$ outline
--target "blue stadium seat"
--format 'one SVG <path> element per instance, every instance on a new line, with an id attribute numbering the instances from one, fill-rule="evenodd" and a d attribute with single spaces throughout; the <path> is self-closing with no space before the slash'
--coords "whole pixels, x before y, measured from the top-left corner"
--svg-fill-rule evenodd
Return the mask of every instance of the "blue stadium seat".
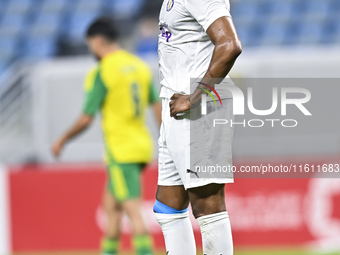
<path id="1" fill-rule="evenodd" d="M 1 19 L 2 15 L 4 15 L 6 4 L 7 6 L 7 0 L 0 0 L 0 7 L 1 5 L 0 10 L 0 21 L 1 23 Z"/>
<path id="2" fill-rule="evenodd" d="M 78 1 L 75 7 L 76 11 L 81 12 L 87 12 L 85 11 L 92 12 L 98 12 L 100 11 L 102 7 L 102 3 L 100 1 L 96 0 L 97 1 L 89 0 L 78 0 Z"/>
<path id="3" fill-rule="evenodd" d="M 286 34 L 283 43 L 285 45 L 291 45 L 298 44 L 298 37 L 297 37 L 299 30 L 300 21 L 296 19 L 292 19 L 291 21 L 287 22 L 285 22 L 286 28 Z"/>
<path id="4" fill-rule="evenodd" d="M 136 49 L 137 54 L 141 56 L 146 54 L 153 53 L 157 52 L 158 46 L 158 39 L 157 37 L 155 38 L 144 38 L 140 40 L 137 44 Z"/>
<path id="5" fill-rule="evenodd" d="M 67 34 L 68 38 L 76 42 L 81 42 L 84 40 L 84 36 L 87 28 L 94 19 L 98 16 L 97 13 L 93 12 L 77 12 L 70 17 Z"/>
<path id="6" fill-rule="evenodd" d="M 241 41 L 244 47 L 245 46 L 258 46 L 260 41 L 259 41 L 261 37 L 261 28 L 259 24 L 253 23 L 255 24 L 248 25 L 244 25 L 236 26 L 237 32 Z"/>
<path id="7" fill-rule="evenodd" d="M 269 23 L 265 24 L 267 25 L 263 25 L 262 34 L 262 36 L 260 40 L 260 44 L 263 45 L 275 45 L 284 44 L 285 40 L 286 40 L 288 27 L 286 23 L 284 22 L 273 22 Z"/>
<path id="8" fill-rule="evenodd" d="M 337 22 L 333 19 L 330 19 L 326 21 L 323 27 L 322 35 L 320 43 L 326 44 L 330 44 L 334 42 L 335 41 L 336 27 Z M 340 32 L 340 29 L 339 30 Z"/>
<path id="9" fill-rule="evenodd" d="M 324 24 L 320 22 L 316 21 L 314 22 L 304 22 L 300 25 L 298 35 L 297 42 L 303 44 L 307 43 L 308 44 L 315 44 L 320 43 L 322 39 L 323 33 Z"/>
<path id="10" fill-rule="evenodd" d="M 319 20 L 327 18 L 330 15 L 331 11 L 331 0 L 308 0 L 304 9 L 304 16 L 309 20 Z"/>
<path id="11" fill-rule="evenodd" d="M 231 6 L 231 12 L 232 16 L 241 18 L 244 20 L 252 21 L 257 19 L 261 13 L 259 2 L 260 1 L 254 0 L 242 0 L 244 1 L 240 1 L 234 2 Z"/>
<path id="12" fill-rule="evenodd" d="M 2 19 L 0 25 L 0 38 L 9 37 L 14 37 L 18 35 L 22 32 L 23 32 L 26 27 L 27 23 L 26 22 L 26 18 L 22 15 L 16 15 L 6 14 Z"/>
<path id="13" fill-rule="evenodd" d="M 2 74 L 7 70 L 9 63 L 7 62 L 1 62 L 0 60 L 0 78 Z M 1 88 L 1 84 L 0 86 Z"/>
<path id="14" fill-rule="evenodd" d="M 340 1 L 338 0 L 332 0 L 331 5 L 331 10 L 333 10 L 337 12 L 338 11 L 340 11 Z"/>
<path id="15" fill-rule="evenodd" d="M 61 18 L 59 14 L 51 14 L 41 13 L 36 19 L 32 25 L 30 32 L 30 35 L 36 37 L 48 37 L 48 36 L 52 37 L 57 35 L 59 31 L 59 27 L 61 22 Z"/>
<path id="16" fill-rule="evenodd" d="M 0 62 L 4 63 L 8 63 L 9 62 L 16 56 L 18 52 L 17 53 L 18 40 L 14 38 L 0 38 Z"/>
<path id="17" fill-rule="evenodd" d="M 41 11 L 42 13 L 49 14 L 55 14 L 63 12 L 70 4 L 69 1 L 65 0 L 44 0 L 44 2 L 42 2 Z"/>
<path id="18" fill-rule="evenodd" d="M 29 12 L 31 8 L 34 1 L 35 0 L 9 0 L 6 9 L 6 13 L 12 15 L 24 15 Z"/>
<path id="19" fill-rule="evenodd" d="M 291 19 L 296 13 L 295 5 L 295 1 L 289 0 L 282 1 L 274 0 L 269 0 L 266 4 L 268 5 L 268 9 L 269 21 L 287 21 Z"/>
<path id="20" fill-rule="evenodd" d="M 340 23 L 338 19 L 337 22 L 334 22 L 333 38 L 333 42 L 336 44 L 340 44 Z"/>
<path id="21" fill-rule="evenodd" d="M 330 15 L 331 17 L 336 19 L 339 24 L 340 20 L 340 1 L 338 0 L 333 0 L 331 3 L 330 10 L 331 8 L 330 13 Z"/>
<path id="22" fill-rule="evenodd" d="M 38 59 L 43 58 L 49 57 L 55 55 L 57 52 L 57 48 L 56 39 L 47 37 L 48 38 L 30 38 L 26 41 L 25 41 L 23 49 L 23 56 L 26 57 Z"/>
<path id="23" fill-rule="evenodd" d="M 129 19 L 139 14 L 145 1 L 143 0 L 117 0 L 115 1 L 109 2 L 109 6 L 110 6 L 113 13 L 113 18 L 118 19 Z"/>

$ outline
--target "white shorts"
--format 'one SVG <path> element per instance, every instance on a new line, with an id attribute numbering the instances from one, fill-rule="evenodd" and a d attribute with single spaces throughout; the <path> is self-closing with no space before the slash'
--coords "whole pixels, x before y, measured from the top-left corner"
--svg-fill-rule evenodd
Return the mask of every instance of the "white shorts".
<path id="1" fill-rule="evenodd" d="M 195 148 L 196 148 L 190 140 L 190 117 L 185 117 L 185 115 L 177 120 L 171 117 L 169 105 L 170 99 L 166 98 L 162 98 L 162 122 L 160 130 L 160 136 L 158 141 L 159 149 L 159 158 L 158 162 L 159 166 L 158 179 L 158 185 L 165 186 L 169 186 L 184 185 L 185 189 L 203 186 L 213 183 L 233 183 L 233 175 L 224 176 L 216 178 L 193 178 L 192 171 L 190 171 L 190 152 L 192 159 Z M 227 127 L 228 136 L 223 135 L 226 139 L 222 146 L 224 148 L 219 147 L 219 151 L 223 151 L 223 164 L 226 165 L 232 166 L 231 143 L 232 145 L 233 128 L 225 124 L 224 131 Z M 233 119 L 232 110 L 232 103 L 233 99 L 223 99 L 223 104 L 227 106 L 226 109 L 228 109 L 225 114 L 226 118 Z M 216 146 L 213 150 L 208 149 L 206 157 L 205 164 L 215 164 L 213 153 L 216 154 Z M 207 133 L 213 130 L 208 127 L 208 128 L 201 122 L 198 129 L 200 134 L 199 135 L 204 137 Z M 217 134 L 214 139 L 220 140 Z M 214 141 L 209 141 L 208 144 L 214 144 Z M 199 142 L 198 146 L 201 146 L 201 142 Z M 212 135 L 209 133 L 209 139 Z M 207 146 L 206 142 L 203 146 Z"/>

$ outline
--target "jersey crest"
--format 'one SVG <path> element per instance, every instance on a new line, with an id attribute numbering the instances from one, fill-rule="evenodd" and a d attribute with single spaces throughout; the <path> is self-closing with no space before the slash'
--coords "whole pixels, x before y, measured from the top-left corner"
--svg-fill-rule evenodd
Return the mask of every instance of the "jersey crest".
<path id="1" fill-rule="evenodd" d="M 168 0 L 166 7 L 167 12 L 168 12 L 173 8 L 174 4 L 174 0 Z"/>

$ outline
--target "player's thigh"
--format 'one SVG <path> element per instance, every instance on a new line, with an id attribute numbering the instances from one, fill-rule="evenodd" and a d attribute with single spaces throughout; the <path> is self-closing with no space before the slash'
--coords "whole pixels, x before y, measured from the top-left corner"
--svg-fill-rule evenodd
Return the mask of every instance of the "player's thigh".
<path id="1" fill-rule="evenodd" d="M 168 206 L 177 210 L 182 210 L 188 207 L 189 203 L 189 196 L 183 185 L 169 186 L 164 186 L 158 185 L 156 195 L 156 199 L 160 202 Z"/>
<path id="2" fill-rule="evenodd" d="M 194 216 L 197 218 L 203 216 L 221 212 L 226 211 L 225 202 L 225 185 L 223 184 L 212 183 L 204 186 L 193 188 L 188 189 L 188 192 Z"/>
<path id="3" fill-rule="evenodd" d="M 158 186 L 179 186 L 184 184 L 179 173 L 178 167 L 175 164 L 173 157 L 168 148 L 169 139 L 172 139 L 171 135 L 171 131 L 169 125 L 170 119 L 169 115 L 168 104 L 169 100 L 164 98 L 162 100 L 162 122 L 160 130 L 160 136 L 158 140 L 159 155 L 158 156 Z"/>

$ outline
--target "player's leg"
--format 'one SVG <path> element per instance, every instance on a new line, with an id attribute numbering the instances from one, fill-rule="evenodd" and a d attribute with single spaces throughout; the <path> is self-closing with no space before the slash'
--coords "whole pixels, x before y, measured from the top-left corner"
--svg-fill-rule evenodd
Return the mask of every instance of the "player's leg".
<path id="1" fill-rule="evenodd" d="M 226 213 L 224 184 L 217 184 L 213 183 L 204 186 L 188 189 L 191 205 L 192 205 L 193 213 L 199 224 L 201 229 L 203 244 L 203 253 L 209 255 L 219 254 L 226 255 L 233 255 L 233 246 L 231 228 L 228 213 Z"/>
<path id="2" fill-rule="evenodd" d="M 124 210 L 127 214 L 127 215 L 131 222 L 132 231 L 133 235 L 143 235 L 147 234 L 147 229 L 143 219 L 142 213 L 141 212 L 142 208 L 141 204 L 141 200 L 140 198 L 136 198 L 134 199 L 130 199 L 122 202 L 122 207 L 123 205 Z"/>
<path id="3" fill-rule="evenodd" d="M 172 138 L 169 131 L 174 130 L 177 132 L 183 128 L 173 128 L 169 125 L 172 120 L 171 120 L 169 112 L 169 99 L 163 98 L 162 101 L 162 124 L 160 130 L 160 137 L 158 141 L 159 148 L 158 187 L 156 195 L 156 201 L 154 207 L 155 216 L 161 227 L 164 236 L 167 252 L 168 255 L 196 255 L 196 246 L 193 231 L 189 217 L 188 208 L 189 197 L 183 186 L 183 183 L 175 165 L 173 159 L 168 150 L 167 141 Z"/>
<path id="4" fill-rule="evenodd" d="M 122 202 L 123 207 L 131 223 L 133 237 L 133 243 L 138 255 L 152 255 L 152 241 L 148 233 L 148 230 L 145 224 L 142 214 L 142 204 L 140 198 L 133 198 L 135 199 L 130 199 Z"/>
<path id="5" fill-rule="evenodd" d="M 196 249 L 192 226 L 189 217 L 188 209 L 189 199 L 188 192 L 185 190 L 183 185 L 171 186 L 161 186 L 159 185 L 157 189 L 156 200 L 154 207 L 155 216 L 162 229 L 166 245 L 167 255 L 196 255 Z"/>
<path id="6" fill-rule="evenodd" d="M 148 233 L 148 231 L 142 216 L 141 188 L 140 178 L 141 172 L 144 166 L 143 164 L 135 163 L 125 163 L 123 164 L 117 164 L 111 172 L 113 176 L 113 189 L 115 197 L 119 200 L 131 223 L 132 229 L 133 239 L 133 243 L 135 247 L 136 251 L 138 255 L 152 255 L 152 241 Z"/>
<path id="7" fill-rule="evenodd" d="M 216 165 L 231 166 L 232 162 L 232 142 L 233 130 L 231 126 L 225 125 L 222 127 L 211 128 L 214 119 L 225 119 L 229 120 L 233 119 L 232 110 L 232 99 L 222 99 L 223 107 L 215 107 L 213 102 L 207 102 L 207 115 L 201 116 L 200 112 L 197 113 L 198 118 L 190 122 L 190 159 L 186 163 L 186 168 L 181 169 L 190 169 L 187 174 L 183 171 L 180 173 L 185 181 L 184 185 L 188 190 L 193 213 L 200 226 L 203 242 L 203 253 L 209 255 L 233 255 L 233 247 L 231 229 L 229 218 L 225 205 L 225 183 L 229 183 L 233 182 L 233 176 L 231 172 L 226 172 L 220 171 L 212 172 L 194 171 L 197 165 L 214 166 Z M 195 115 L 195 110 L 191 110 L 191 116 Z M 180 160 L 180 155 L 175 159 Z"/>
<path id="8" fill-rule="evenodd" d="M 121 230 L 120 228 L 123 211 L 121 206 L 115 199 L 109 190 L 106 188 L 104 192 L 103 201 L 103 206 L 107 216 L 108 221 L 107 226 L 105 232 L 105 236 L 102 241 L 102 255 L 113 255 L 117 254 L 118 247 Z"/>
<path id="9" fill-rule="evenodd" d="M 189 202 L 189 196 L 187 191 L 185 190 L 183 185 L 167 186 L 158 185 L 156 193 L 156 200 L 176 210 L 183 210 L 187 208 L 188 208 Z"/>

